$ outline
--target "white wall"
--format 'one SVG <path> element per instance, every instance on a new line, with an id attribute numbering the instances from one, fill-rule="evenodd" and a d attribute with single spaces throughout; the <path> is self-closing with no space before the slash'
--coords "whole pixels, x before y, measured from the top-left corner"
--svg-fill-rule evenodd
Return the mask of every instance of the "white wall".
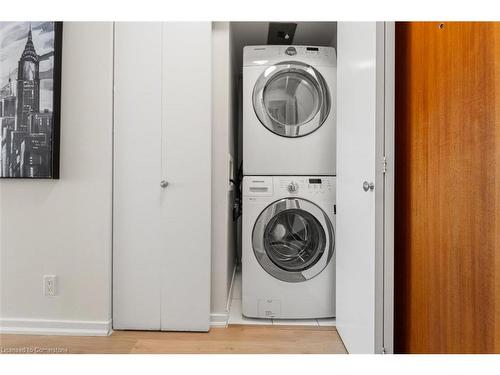
<path id="1" fill-rule="evenodd" d="M 13 332 L 26 331 L 34 332 L 106 334 L 110 328 L 111 312 L 111 241 L 112 205 L 112 99 L 113 59 L 113 23 L 64 23 L 63 27 L 61 146 L 60 180 L 42 181 L 0 180 L 0 330 Z M 44 297 L 42 291 L 42 278 L 44 274 L 57 274 L 59 294 L 55 297 Z"/>
<path id="2" fill-rule="evenodd" d="M 234 161 L 233 174 L 236 167 L 237 159 L 234 148 L 233 113 L 233 100 L 231 95 L 232 77 L 232 69 L 230 27 L 229 22 L 214 22 L 212 28 L 212 95 L 213 99 L 212 128 L 212 286 L 211 305 L 212 325 L 225 325 L 227 317 L 228 300 L 231 282 L 235 265 L 235 252 L 234 225 L 232 219 L 232 207 L 234 190 L 229 183 L 230 176 L 229 167 L 229 155 L 233 156 Z"/>

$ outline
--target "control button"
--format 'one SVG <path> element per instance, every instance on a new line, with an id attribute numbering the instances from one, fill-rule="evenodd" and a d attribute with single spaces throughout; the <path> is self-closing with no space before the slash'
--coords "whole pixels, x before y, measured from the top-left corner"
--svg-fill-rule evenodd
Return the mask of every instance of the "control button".
<path id="1" fill-rule="evenodd" d="M 295 48 L 293 47 L 288 47 L 285 51 L 286 54 L 290 56 L 293 56 L 297 54 L 297 52 Z"/>

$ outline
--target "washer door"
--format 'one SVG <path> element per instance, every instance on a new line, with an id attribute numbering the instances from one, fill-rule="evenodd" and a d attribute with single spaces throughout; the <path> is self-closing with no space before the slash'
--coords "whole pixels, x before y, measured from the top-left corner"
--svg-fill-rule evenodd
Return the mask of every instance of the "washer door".
<path id="1" fill-rule="evenodd" d="M 253 93 L 253 104 L 256 115 L 264 126 L 275 134 L 286 137 L 300 137 L 311 133 L 318 129 L 325 121 L 330 111 L 330 97 L 327 86 L 323 77 L 317 70 L 310 66 L 299 62 L 285 62 L 267 68 L 261 75 L 255 85 Z"/>
<path id="2" fill-rule="evenodd" d="M 260 214 L 254 226 L 252 237 L 252 243 L 255 256 L 262 267 L 271 275 L 278 279 L 288 282 L 300 282 L 308 280 L 322 272 L 332 258 L 334 251 L 334 229 L 327 215 L 317 206 L 311 202 L 298 198 L 285 198 L 271 204 Z"/>

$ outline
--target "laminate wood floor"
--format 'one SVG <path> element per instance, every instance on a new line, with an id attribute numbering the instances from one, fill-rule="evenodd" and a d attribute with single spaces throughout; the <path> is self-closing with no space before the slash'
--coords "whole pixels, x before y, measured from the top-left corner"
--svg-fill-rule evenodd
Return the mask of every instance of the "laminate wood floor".
<path id="1" fill-rule="evenodd" d="M 0 353 L 13 353 L 27 349 L 37 352 L 52 352 L 94 354 L 108 353 L 177 354 L 232 354 L 345 354 L 346 350 L 337 332 L 335 327 L 291 326 L 230 325 L 226 328 L 213 328 L 207 333 L 177 332 L 117 331 L 108 337 L 56 336 L 26 335 L 0 334 Z"/>

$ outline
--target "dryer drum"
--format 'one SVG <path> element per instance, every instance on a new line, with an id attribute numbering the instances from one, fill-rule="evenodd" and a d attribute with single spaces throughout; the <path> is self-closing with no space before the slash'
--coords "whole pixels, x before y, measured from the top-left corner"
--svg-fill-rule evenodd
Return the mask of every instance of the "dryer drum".
<path id="1" fill-rule="evenodd" d="M 298 62 L 285 62 L 271 66 L 263 72 L 255 84 L 253 92 L 253 105 L 255 113 L 261 123 L 269 130 L 278 135 L 291 138 L 304 136 L 313 132 L 320 128 L 328 116 L 331 108 L 331 97 L 323 77 L 314 67 Z"/>

